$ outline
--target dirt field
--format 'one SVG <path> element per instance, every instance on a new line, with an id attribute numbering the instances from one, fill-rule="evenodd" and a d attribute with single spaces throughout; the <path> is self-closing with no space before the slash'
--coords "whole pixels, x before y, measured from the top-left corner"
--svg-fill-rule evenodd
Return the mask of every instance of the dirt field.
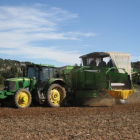
<path id="1" fill-rule="evenodd" d="M 0 107 L 0 140 L 8 140 L 12 139 L 17 140 L 26 140 L 35 139 L 44 140 L 48 139 L 57 140 L 75 139 L 75 140 L 79 139 L 79 140 L 83 139 L 102 140 L 113 140 L 117 139 L 124 140 L 133 139 L 140 140 L 140 103 L 139 96 L 140 98 L 140 93 L 137 93 L 129 100 L 127 105 L 113 105 L 101 107 L 97 106 L 91 107 L 64 107 L 58 108 L 36 107 L 30 107 L 26 109 L 3 108 Z M 135 102 L 134 103 L 133 99 L 137 95 Z"/>

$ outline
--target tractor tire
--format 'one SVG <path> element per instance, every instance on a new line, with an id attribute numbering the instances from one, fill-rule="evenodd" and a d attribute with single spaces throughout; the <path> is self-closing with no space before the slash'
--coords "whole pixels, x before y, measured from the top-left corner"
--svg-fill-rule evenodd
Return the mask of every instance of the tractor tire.
<path id="1" fill-rule="evenodd" d="M 123 105 L 127 103 L 127 99 L 118 99 L 114 101 L 116 102 L 115 103 L 118 105 Z"/>
<path id="2" fill-rule="evenodd" d="M 54 107 L 59 107 L 64 105 L 65 100 L 66 96 L 66 92 L 64 87 L 63 87 L 58 84 L 52 84 L 48 89 L 46 96 L 46 102 L 47 106 Z"/>
<path id="3" fill-rule="evenodd" d="M 32 101 L 32 97 L 30 92 L 26 89 L 22 88 L 23 89 L 20 89 L 15 93 L 14 98 L 14 103 L 16 108 L 24 109 L 30 106 Z"/>

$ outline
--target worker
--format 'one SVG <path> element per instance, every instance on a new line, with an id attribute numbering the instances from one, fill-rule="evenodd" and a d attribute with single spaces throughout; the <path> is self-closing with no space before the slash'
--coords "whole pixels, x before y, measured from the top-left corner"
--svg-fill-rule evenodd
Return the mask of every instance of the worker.
<path id="1" fill-rule="evenodd" d="M 96 66 L 96 58 L 93 58 L 93 59 L 90 63 L 91 66 Z"/>
<path id="2" fill-rule="evenodd" d="M 110 68 L 114 66 L 113 65 L 111 58 L 108 63 L 107 62 L 107 66 Z"/>
<path id="3" fill-rule="evenodd" d="M 107 64 L 108 67 L 111 68 L 113 67 L 113 64 L 111 58 Z M 111 71 L 115 71 L 115 69 L 111 69 Z"/>
<path id="4" fill-rule="evenodd" d="M 106 62 L 102 60 L 104 59 L 102 58 L 101 57 L 101 61 L 98 66 L 102 67 L 106 67 Z"/>

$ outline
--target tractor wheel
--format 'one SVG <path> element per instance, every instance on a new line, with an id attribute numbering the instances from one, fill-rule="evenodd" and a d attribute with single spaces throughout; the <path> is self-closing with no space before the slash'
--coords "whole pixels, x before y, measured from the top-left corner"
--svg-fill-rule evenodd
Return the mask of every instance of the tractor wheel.
<path id="1" fill-rule="evenodd" d="M 30 93 L 27 89 L 20 89 L 15 93 L 14 100 L 15 106 L 18 108 L 22 108 L 23 109 L 29 107 L 31 105 L 32 97 Z"/>
<path id="2" fill-rule="evenodd" d="M 66 96 L 66 92 L 64 88 L 58 84 L 52 84 L 48 89 L 46 97 L 47 98 L 46 101 L 48 106 L 53 107 L 59 107 L 63 105 L 64 104 L 64 100 Z"/>
<path id="3" fill-rule="evenodd" d="M 127 103 L 127 99 L 118 99 L 114 101 L 116 102 L 115 103 L 118 105 L 123 105 Z"/>

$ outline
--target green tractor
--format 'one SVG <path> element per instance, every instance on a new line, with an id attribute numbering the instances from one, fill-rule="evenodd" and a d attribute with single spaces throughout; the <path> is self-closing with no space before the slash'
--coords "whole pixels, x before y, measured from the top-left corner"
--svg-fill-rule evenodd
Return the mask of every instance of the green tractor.
<path id="1" fill-rule="evenodd" d="M 54 73 L 55 67 L 52 65 L 44 65 L 35 64 L 31 65 L 27 65 L 27 68 L 25 69 L 23 75 L 26 77 L 18 78 L 13 78 L 5 80 L 4 85 L 4 90 L 0 91 L 0 95 L 1 103 L 2 106 L 14 106 L 18 108 L 26 108 L 32 104 L 30 103 L 37 104 L 45 104 L 49 106 L 55 107 L 59 107 L 61 103 L 62 105 L 63 100 L 66 96 L 66 92 L 64 86 L 67 84 L 60 78 L 54 78 Z"/>
<path id="2" fill-rule="evenodd" d="M 24 73 L 24 77 L 20 78 L 15 78 L 7 79 L 4 84 L 5 86 L 4 90 L 0 91 L 0 97 L 1 105 L 6 106 L 15 106 L 18 108 L 26 108 L 32 104 L 30 103 L 37 104 L 45 104 L 51 107 L 57 107 L 62 106 L 66 103 L 74 104 L 82 99 L 95 98 L 100 97 L 100 91 L 106 92 L 112 96 L 116 101 L 116 103 L 125 104 L 127 101 L 128 96 L 134 92 L 134 89 L 132 84 L 130 56 L 129 54 L 108 52 L 94 52 L 89 54 L 81 56 L 82 62 L 81 66 L 68 66 L 56 68 L 55 66 L 51 65 L 28 65 Z M 110 59 L 108 63 L 104 62 L 108 57 Z"/>

